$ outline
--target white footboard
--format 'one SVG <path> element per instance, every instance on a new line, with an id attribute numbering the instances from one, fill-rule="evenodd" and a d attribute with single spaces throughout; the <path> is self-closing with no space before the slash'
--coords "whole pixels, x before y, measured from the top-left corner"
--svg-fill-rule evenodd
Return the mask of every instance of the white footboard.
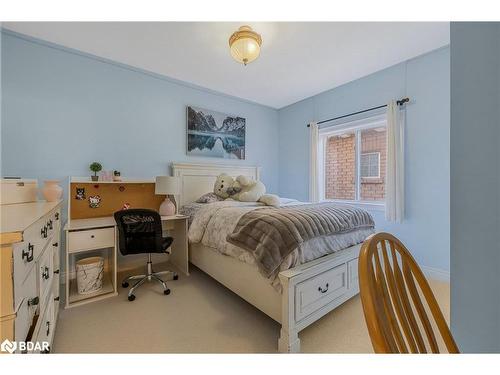
<path id="1" fill-rule="evenodd" d="M 329 255 L 286 271 L 280 272 L 279 277 L 283 287 L 282 304 L 282 324 L 278 347 L 279 351 L 285 353 L 295 353 L 300 352 L 300 342 L 298 332 L 305 328 L 355 295 L 359 293 L 358 274 L 358 257 L 361 243 L 334 254 Z"/>

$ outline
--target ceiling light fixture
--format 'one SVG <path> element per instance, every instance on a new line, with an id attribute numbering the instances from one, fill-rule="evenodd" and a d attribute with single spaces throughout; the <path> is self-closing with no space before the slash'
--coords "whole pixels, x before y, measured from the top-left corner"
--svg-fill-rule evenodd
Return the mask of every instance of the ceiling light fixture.
<path id="1" fill-rule="evenodd" d="M 229 39 L 229 44 L 232 57 L 237 61 L 244 64 L 245 66 L 249 63 L 255 60 L 259 56 L 260 52 L 260 48 L 262 43 L 262 39 L 260 35 L 254 31 L 253 31 L 251 27 L 246 25 L 240 27 L 237 31 L 233 33 Z"/>

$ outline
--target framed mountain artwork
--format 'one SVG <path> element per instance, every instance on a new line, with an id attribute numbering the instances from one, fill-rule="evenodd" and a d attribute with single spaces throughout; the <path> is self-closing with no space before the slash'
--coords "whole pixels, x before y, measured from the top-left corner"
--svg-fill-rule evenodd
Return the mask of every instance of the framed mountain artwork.
<path id="1" fill-rule="evenodd" d="M 214 111 L 188 106 L 187 109 L 187 155 L 214 157 L 229 159 L 245 159 L 245 147 L 246 119 L 238 116 L 230 115 Z"/>

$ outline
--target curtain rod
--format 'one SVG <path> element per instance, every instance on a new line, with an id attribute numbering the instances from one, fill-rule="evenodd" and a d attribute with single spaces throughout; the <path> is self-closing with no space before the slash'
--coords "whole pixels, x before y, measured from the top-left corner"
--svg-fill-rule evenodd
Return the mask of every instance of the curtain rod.
<path id="1" fill-rule="evenodd" d="M 344 115 L 337 117 L 317 122 L 317 126 L 324 123 L 329 122 L 347 117 L 371 111 L 382 108 L 387 107 L 387 104 L 383 105 L 382 105 L 363 110 Z M 396 101 L 397 105 L 401 106 L 410 101 L 408 100 L 411 100 L 407 97 L 401 99 Z M 307 123 L 307 127 L 310 127 L 309 123 L 308 125 Z"/>

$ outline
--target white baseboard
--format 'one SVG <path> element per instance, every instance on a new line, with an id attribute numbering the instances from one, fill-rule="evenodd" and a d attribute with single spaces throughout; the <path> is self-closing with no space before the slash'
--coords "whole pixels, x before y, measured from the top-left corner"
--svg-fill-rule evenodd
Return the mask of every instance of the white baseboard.
<path id="1" fill-rule="evenodd" d="M 450 282 L 450 272 L 448 271 L 426 266 L 421 266 L 421 268 L 423 272 L 428 279 L 431 279 L 441 281 Z"/>

